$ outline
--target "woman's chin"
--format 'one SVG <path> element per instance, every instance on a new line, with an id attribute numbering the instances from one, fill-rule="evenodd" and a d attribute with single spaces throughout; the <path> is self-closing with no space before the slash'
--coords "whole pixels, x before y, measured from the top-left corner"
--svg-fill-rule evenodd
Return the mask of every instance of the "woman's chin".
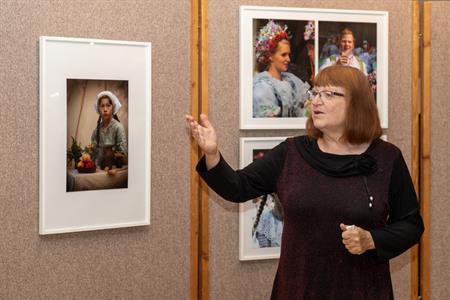
<path id="1" fill-rule="evenodd" d="M 277 71 L 281 73 L 282 72 L 287 72 L 288 70 L 288 66 L 283 66 L 279 68 L 277 68 Z"/>
<path id="2" fill-rule="evenodd" d="M 322 130 L 325 126 L 325 125 L 323 121 L 319 119 L 317 119 L 313 117 L 313 124 L 316 129 Z"/>

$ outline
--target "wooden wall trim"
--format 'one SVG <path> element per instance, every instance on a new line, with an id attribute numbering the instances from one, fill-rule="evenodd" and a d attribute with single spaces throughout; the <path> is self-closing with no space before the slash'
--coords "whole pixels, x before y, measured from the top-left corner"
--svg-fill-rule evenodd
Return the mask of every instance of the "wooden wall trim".
<path id="1" fill-rule="evenodd" d="M 412 2 L 412 54 L 412 94 L 411 125 L 412 134 L 411 151 L 411 175 L 416 192 L 419 196 L 419 187 L 420 143 L 420 64 L 420 60 L 419 56 L 420 52 L 420 3 L 416 0 Z M 417 245 L 411 249 L 411 299 L 415 300 L 419 299 L 419 284 L 420 280 L 419 275 L 419 246 Z"/>
<path id="2" fill-rule="evenodd" d="M 422 65 L 423 63 L 422 82 L 421 129 L 421 147 L 420 188 L 421 212 L 425 226 L 425 230 L 420 242 L 420 287 L 422 299 L 426 300 L 430 299 L 430 216 L 429 212 L 430 204 L 430 78 L 430 67 L 431 25 L 431 3 L 426 0 L 423 4 L 423 56 Z"/>
<path id="3" fill-rule="evenodd" d="M 190 253 L 190 299 L 195 300 L 199 299 L 198 291 L 199 291 L 199 234 L 199 228 L 200 224 L 199 219 L 199 199 L 198 195 L 199 185 L 199 180 L 198 175 L 195 171 L 195 166 L 199 157 L 199 150 L 194 141 L 191 141 L 191 153 L 190 194 Z M 191 0 L 191 110 L 190 112 L 193 117 L 198 117 L 199 113 L 199 102 L 200 98 L 199 87 L 199 72 L 200 74 L 199 65 L 199 11 L 198 0 Z"/>
<path id="4" fill-rule="evenodd" d="M 424 233 L 418 246 L 413 247 L 411 254 L 411 299 L 430 299 L 430 245 L 429 230 L 430 220 L 429 216 L 430 198 L 430 36 L 430 3 L 426 1 L 413 0 L 412 4 L 413 12 L 413 19 L 412 74 L 412 173 L 413 182 L 417 193 L 419 195 L 420 207 L 425 227 Z"/>
<path id="5" fill-rule="evenodd" d="M 208 291 L 209 275 L 208 271 L 209 255 L 208 224 L 208 201 L 209 197 L 208 192 L 208 188 L 203 184 L 195 170 L 195 167 L 202 154 L 196 143 L 192 139 L 191 144 L 191 163 L 190 186 L 191 190 L 190 199 L 190 219 L 191 223 L 190 230 L 191 234 L 190 275 L 190 299 L 200 299 L 204 300 L 208 299 Z M 208 37 L 207 12 L 208 7 L 207 0 L 191 0 L 191 111 L 191 115 L 199 119 L 201 113 L 208 114 Z"/>
<path id="6" fill-rule="evenodd" d="M 199 295 L 202 300 L 207 300 L 209 293 L 209 274 L 208 270 L 209 266 L 209 224 L 208 220 L 209 216 L 209 208 L 208 203 L 209 199 L 208 188 L 202 181 L 200 187 L 200 212 L 201 216 L 200 221 L 201 222 L 200 227 L 201 232 L 200 239 L 200 286 Z M 201 103 L 200 107 L 201 113 L 208 114 L 208 33 L 208 0 L 200 0 L 200 16 L 201 24 L 200 28 L 201 32 L 201 72 L 200 76 L 201 80 Z"/>

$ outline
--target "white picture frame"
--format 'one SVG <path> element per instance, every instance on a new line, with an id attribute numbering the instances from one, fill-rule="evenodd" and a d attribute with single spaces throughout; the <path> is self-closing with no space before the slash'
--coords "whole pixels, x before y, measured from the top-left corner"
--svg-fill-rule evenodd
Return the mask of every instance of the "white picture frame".
<path id="1" fill-rule="evenodd" d="M 109 40 L 42 36 L 39 40 L 40 52 L 40 83 L 39 174 L 39 234 L 43 235 L 61 233 L 146 225 L 150 225 L 151 151 L 151 43 Z M 127 188 L 102 189 L 71 192 L 67 192 L 67 150 L 70 146 L 67 142 L 67 81 L 74 78 L 105 81 L 109 80 L 126 81 L 127 85 L 129 104 L 127 108 L 128 143 Z"/>
<path id="2" fill-rule="evenodd" d="M 253 227 L 255 224 L 255 220 L 261 200 L 259 199 L 250 200 L 244 203 L 239 203 L 239 260 L 243 261 L 252 260 L 277 259 L 280 255 L 280 247 L 266 244 L 261 245 L 253 231 Z M 259 137 L 257 138 L 251 137 L 240 138 L 240 168 L 243 168 L 254 161 L 254 155 L 255 151 L 266 150 L 270 150 L 285 140 L 286 140 L 286 137 Z M 278 227 L 276 231 L 277 233 L 277 242 L 273 244 L 280 244 L 282 227 Z M 268 212 L 267 202 L 261 215 Z M 276 223 L 282 226 L 282 222 L 278 222 Z M 274 200 L 268 198 L 268 202 Z"/>
<path id="3" fill-rule="evenodd" d="M 388 12 L 383 11 L 350 10 L 330 9 L 298 8 L 251 6 L 240 6 L 240 129 L 305 129 L 307 117 L 254 117 L 253 112 L 253 80 L 258 71 L 256 70 L 255 47 L 257 33 L 261 26 L 256 26 L 258 22 L 264 24 L 262 20 L 274 20 L 285 24 L 289 23 L 296 24 L 291 31 L 295 31 L 297 39 L 301 41 L 302 32 L 298 29 L 309 21 L 314 23 L 314 74 L 317 74 L 322 61 L 319 50 L 323 50 L 323 39 L 339 33 L 343 27 L 354 27 L 353 31 L 356 38 L 355 46 L 360 46 L 362 41 L 372 39 L 372 43 L 376 45 L 375 57 L 375 65 L 372 58 L 371 65 L 376 66 L 371 69 L 371 79 L 376 79 L 374 87 L 379 115 L 382 128 L 388 128 Z M 295 47 L 291 41 L 291 53 L 295 53 Z M 306 42 L 297 44 L 306 46 Z M 300 65 L 300 58 L 296 65 Z M 303 78 L 305 82 L 310 78 Z M 298 48 L 297 53 L 302 52 Z"/>

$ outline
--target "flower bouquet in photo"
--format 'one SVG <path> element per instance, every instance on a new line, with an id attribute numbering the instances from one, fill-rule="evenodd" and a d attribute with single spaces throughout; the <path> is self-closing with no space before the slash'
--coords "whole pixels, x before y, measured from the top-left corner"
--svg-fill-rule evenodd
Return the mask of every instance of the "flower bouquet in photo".
<path id="1" fill-rule="evenodd" d="M 90 154 L 86 153 L 84 153 L 83 155 L 82 153 L 81 159 L 77 164 L 77 166 L 76 166 L 79 173 L 92 173 L 96 172 L 96 167 L 95 163 L 91 158 Z"/>
<path id="2" fill-rule="evenodd" d="M 78 171 L 80 173 L 92 173 L 96 172 L 96 163 L 95 165 L 96 154 L 92 145 L 89 145 L 83 148 L 82 148 L 80 143 L 78 143 L 76 139 L 72 137 L 72 143 L 71 147 L 67 151 L 67 162 L 69 166 L 74 161 L 74 166 Z"/>

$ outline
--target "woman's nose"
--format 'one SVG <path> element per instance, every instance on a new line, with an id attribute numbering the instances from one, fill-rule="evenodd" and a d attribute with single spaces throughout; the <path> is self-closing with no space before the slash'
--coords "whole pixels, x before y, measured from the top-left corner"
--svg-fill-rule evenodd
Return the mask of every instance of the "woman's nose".
<path id="1" fill-rule="evenodd" d="M 312 97 L 311 100 L 311 104 L 314 106 L 319 106 L 317 105 L 322 104 L 322 102 L 318 93 L 317 95 Z"/>

